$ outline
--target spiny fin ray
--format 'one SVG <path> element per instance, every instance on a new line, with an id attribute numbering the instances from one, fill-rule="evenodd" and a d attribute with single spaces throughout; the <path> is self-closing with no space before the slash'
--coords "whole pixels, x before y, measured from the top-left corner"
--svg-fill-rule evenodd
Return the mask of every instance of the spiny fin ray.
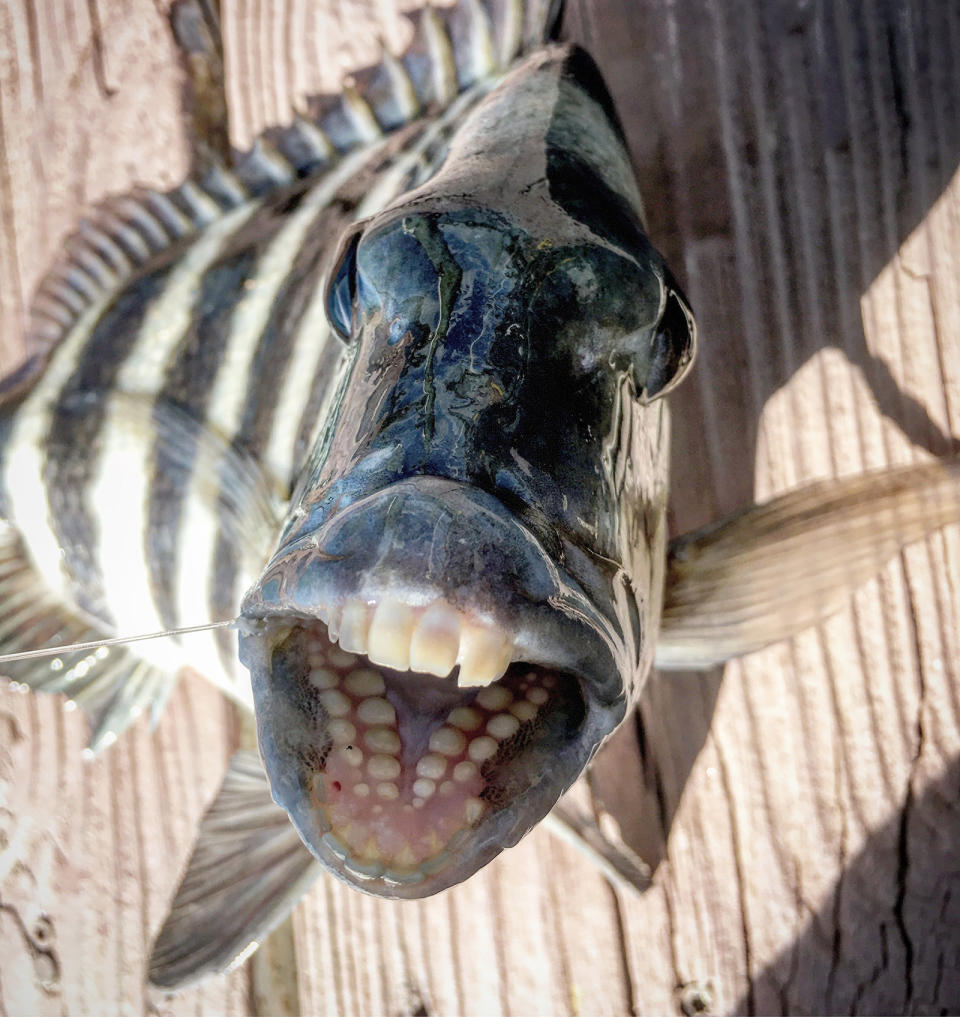
<path id="1" fill-rule="evenodd" d="M 831 616 L 861 584 L 874 577 L 895 554 L 943 527 L 960 522 L 960 455 L 939 461 L 814 484 L 751 508 L 709 527 L 670 542 L 663 617 L 656 653 L 656 666 L 671 669 L 708 667 L 791 637 Z"/>
<path id="2" fill-rule="evenodd" d="M 323 869 L 301 841 L 283 809 L 274 803 L 257 753 L 245 751 L 234 754 L 216 799 L 201 821 L 197 842 L 167 918 L 154 943 L 148 976 L 153 985 L 166 989 L 183 988 L 210 973 L 222 971 L 245 958 L 267 933 L 283 920 Z"/>

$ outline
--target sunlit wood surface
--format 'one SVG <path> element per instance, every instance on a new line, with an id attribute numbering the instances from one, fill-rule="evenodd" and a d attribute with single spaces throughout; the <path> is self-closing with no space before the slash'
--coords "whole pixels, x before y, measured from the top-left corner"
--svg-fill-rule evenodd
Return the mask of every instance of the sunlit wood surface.
<path id="1" fill-rule="evenodd" d="M 189 850 L 196 821 L 217 786 L 239 729 L 217 694 L 195 679 L 181 685 L 155 734 L 142 724 L 94 763 L 81 761 L 86 722 L 56 701 L 0 692 L 0 1014 L 316 1014 L 935 1013 L 960 1011 L 960 544 L 954 531 L 908 551 L 824 627 L 709 675 L 653 676 L 639 715 L 598 763 L 595 788 L 654 871 L 653 887 L 641 898 L 619 897 L 576 855 L 539 830 L 464 886 L 421 904 L 384 904 L 325 880 L 295 913 L 291 934 L 264 959 L 171 999 L 144 989 L 145 956 Z M 652 230 L 697 309 L 703 340 L 695 377 L 674 400 L 674 533 L 804 481 L 948 452 L 960 434 L 960 7 L 951 0 L 780 0 L 569 0 L 564 33 L 593 51 L 621 107 Z M 8 367 L 19 357 L 20 319 L 32 287 L 85 207 L 136 182 L 171 187 L 184 174 L 190 153 L 181 115 L 181 71 L 167 22 L 167 0 L 0 0 L 0 326 Z M 374 60 L 378 35 L 401 43 L 407 27 L 393 0 L 223 0 L 232 141 L 240 147 L 310 94 L 335 89 L 342 73 Z"/>

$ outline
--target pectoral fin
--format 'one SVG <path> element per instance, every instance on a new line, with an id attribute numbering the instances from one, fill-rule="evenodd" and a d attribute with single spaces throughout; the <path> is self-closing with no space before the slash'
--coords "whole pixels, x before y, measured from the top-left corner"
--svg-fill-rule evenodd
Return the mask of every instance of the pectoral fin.
<path id="1" fill-rule="evenodd" d="M 655 665 L 665 669 L 704 668 L 756 650 L 810 628 L 839 609 L 854 590 L 873 576 L 904 547 L 949 524 L 960 522 L 960 457 L 815 484 L 751 508 L 707 528 L 675 539 L 669 546 L 663 617 Z"/>
<path id="2" fill-rule="evenodd" d="M 241 751 L 233 757 L 217 797 L 201 822 L 197 842 L 168 916 L 154 944 L 148 978 L 153 985 L 167 989 L 182 988 L 211 973 L 220 972 L 245 959 L 289 913 L 323 869 L 301 841 L 284 810 L 274 803 L 257 752 Z"/>

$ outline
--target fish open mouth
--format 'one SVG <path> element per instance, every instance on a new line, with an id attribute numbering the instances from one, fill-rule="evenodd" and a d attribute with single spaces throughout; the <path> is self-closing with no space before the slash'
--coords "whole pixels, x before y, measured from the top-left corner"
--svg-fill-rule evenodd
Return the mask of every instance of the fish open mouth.
<path id="1" fill-rule="evenodd" d="M 625 693 L 611 654 L 587 601 L 514 516 L 487 493 L 438 478 L 415 478 L 358 501 L 319 528 L 295 534 L 275 555 L 245 603 L 239 654 L 251 673 L 260 748 L 275 800 L 285 808 L 307 846 L 335 874 L 369 893 L 392 897 L 424 897 L 464 879 L 518 840 L 545 816 L 625 713 Z"/>
<path id="2" fill-rule="evenodd" d="M 280 735 L 288 761 L 297 758 L 300 777 L 291 799 L 282 801 L 312 849 L 346 878 L 374 892 L 419 896 L 445 885 L 444 872 L 465 854 L 483 853 L 484 827 L 528 798 L 550 797 L 558 754 L 577 737 L 587 710 L 576 677 L 521 663 L 511 664 L 501 678 L 482 686 L 459 686 L 459 666 L 448 678 L 385 667 L 335 644 L 323 622 L 297 624 L 278 640 L 272 654 L 273 689 L 299 705 L 296 744 Z"/>

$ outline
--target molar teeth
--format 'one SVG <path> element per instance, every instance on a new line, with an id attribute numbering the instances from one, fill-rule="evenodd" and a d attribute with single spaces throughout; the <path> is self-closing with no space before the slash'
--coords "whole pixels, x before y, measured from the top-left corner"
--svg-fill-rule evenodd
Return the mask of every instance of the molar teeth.
<path id="1" fill-rule="evenodd" d="M 513 649 L 511 643 L 503 633 L 495 629 L 484 626 L 464 625 L 461 637 L 459 656 L 460 667 L 458 685 L 462 688 L 468 688 L 488 685 L 502 677 L 510 663 Z"/>
<path id="2" fill-rule="evenodd" d="M 471 761 L 478 765 L 495 756 L 500 747 L 494 738 L 485 735 L 474 739 L 470 743 L 468 749 L 468 755 Z"/>
<path id="3" fill-rule="evenodd" d="M 410 652 L 411 638 L 414 622 L 414 613 L 411 607 L 391 598 L 386 598 L 377 605 L 369 628 L 367 654 L 370 660 L 377 664 L 400 671 L 407 671 L 410 666 Z"/>
<path id="4" fill-rule="evenodd" d="M 516 733 L 520 726 L 520 721 L 512 715 L 508 714 L 498 714 L 491 718 L 487 725 L 488 734 L 500 741 L 510 738 Z"/>
<path id="5" fill-rule="evenodd" d="M 370 610 L 367 604 L 361 600 L 351 599 L 344 604 L 339 627 L 339 645 L 345 651 L 359 653 L 366 653 L 367 647 L 368 632 L 370 625 Z"/>
<path id="6" fill-rule="evenodd" d="M 451 672 L 456 663 L 460 644 L 460 616 L 458 611 L 443 602 L 434 602 L 422 615 L 413 633 L 410 645 L 410 666 L 415 671 L 445 677 Z"/>
<path id="7" fill-rule="evenodd" d="M 421 778 L 414 781 L 412 788 L 414 794 L 424 799 L 429 798 L 434 792 L 436 788 L 435 782 L 428 778 Z"/>
<path id="8" fill-rule="evenodd" d="M 445 757 L 432 753 L 422 757 L 416 765 L 416 771 L 418 775 L 436 781 L 443 777 L 446 771 L 447 763 Z"/>
<path id="9" fill-rule="evenodd" d="M 387 728 L 375 727 L 368 730 L 364 737 L 365 744 L 376 753 L 395 755 L 401 749 L 401 740 L 396 732 Z"/>

